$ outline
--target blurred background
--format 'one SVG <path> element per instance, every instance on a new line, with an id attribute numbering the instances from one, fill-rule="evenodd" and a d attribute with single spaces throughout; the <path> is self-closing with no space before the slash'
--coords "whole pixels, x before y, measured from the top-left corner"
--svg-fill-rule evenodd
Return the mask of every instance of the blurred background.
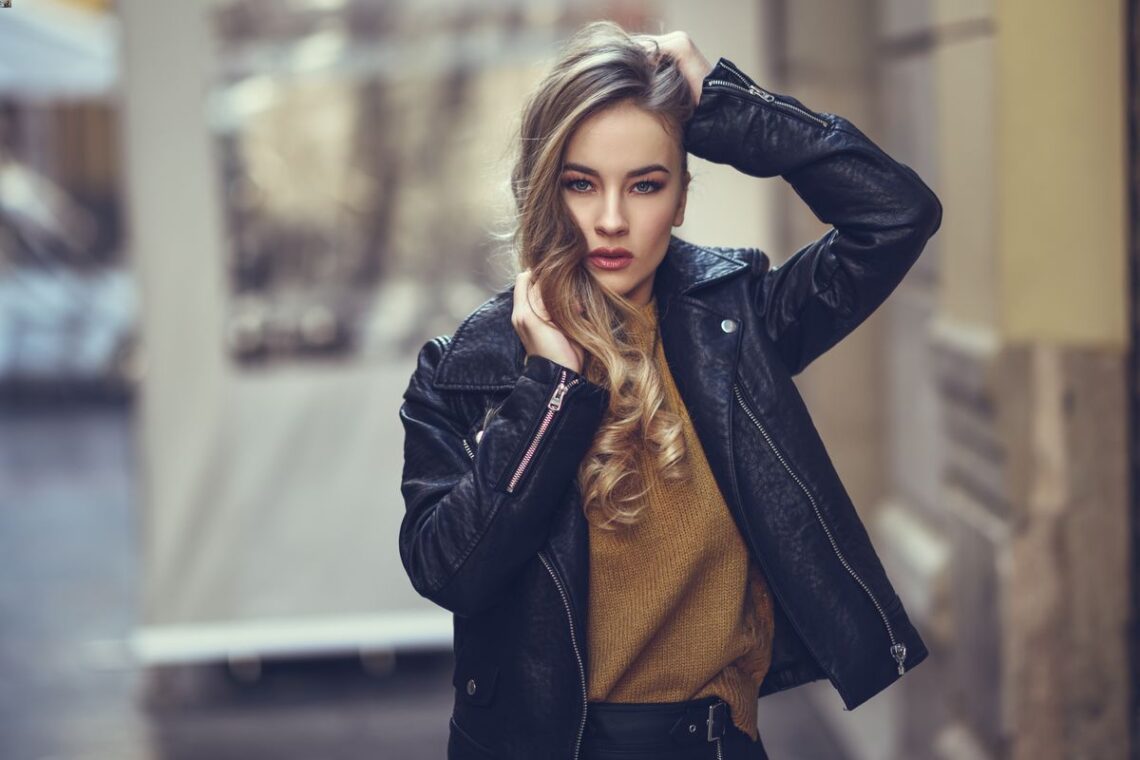
<path id="1" fill-rule="evenodd" d="M 724 55 L 763 85 L 849 119 L 934 188 L 944 205 L 944 225 L 886 306 L 796 380 L 903 601 L 932 651 L 926 664 L 851 713 L 825 680 L 760 700 L 760 731 L 773 758 L 1140 758 L 1140 509 L 1136 495 L 1140 228 L 1140 0 L 1079 3 L 1056 0 L 734 0 L 697 4 L 663 0 L 19 0 L 0 11 L 0 758 L 16 760 L 215 758 L 444 758 L 451 699 L 451 617 L 412 591 L 397 554 L 402 433 L 396 413 L 420 344 L 454 326 L 513 275 L 491 240 L 508 210 L 509 139 L 525 94 L 546 70 L 560 41 L 587 20 L 606 17 L 640 32 L 688 31 L 710 62 Z M 827 230 L 787 185 L 696 160 L 683 238 L 700 244 L 761 246 L 777 262 Z"/>

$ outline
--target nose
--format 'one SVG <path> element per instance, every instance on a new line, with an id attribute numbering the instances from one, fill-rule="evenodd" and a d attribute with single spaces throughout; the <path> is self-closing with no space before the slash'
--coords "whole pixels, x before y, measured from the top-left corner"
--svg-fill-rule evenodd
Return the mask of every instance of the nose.
<path id="1" fill-rule="evenodd" d="M 602 206 L 595 224 L 595 231 L 600 235 L 610 237 L 619 236 L 628 232 L 628 224 L 620 192 L 608 194 L 602 202 Z"/>

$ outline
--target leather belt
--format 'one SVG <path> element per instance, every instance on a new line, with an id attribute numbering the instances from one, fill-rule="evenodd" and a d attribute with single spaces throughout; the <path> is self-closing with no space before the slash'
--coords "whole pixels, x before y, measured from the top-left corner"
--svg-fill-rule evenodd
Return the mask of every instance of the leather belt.
<path id="1" fill-rule="evenodd" d="M 683 702 L 661 703 L 635 703 L 593 702 L 588 705 L 587 714 L 586 740 L 590 742 L 639 744 L 665 741 L 670 738 L 679 745 L 712 742 L 724 735 L 729 724 L 730 710 L 728 703 L 716 696 Z"/>

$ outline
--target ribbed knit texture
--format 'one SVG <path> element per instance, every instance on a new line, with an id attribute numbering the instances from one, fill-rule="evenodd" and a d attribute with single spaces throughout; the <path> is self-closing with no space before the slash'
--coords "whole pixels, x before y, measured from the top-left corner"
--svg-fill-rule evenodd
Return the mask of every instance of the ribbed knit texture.
<path id="1" fill-rule="evenodd" d="M 730 704 L 734 725 L 756 740 L 758 688 L 770 665 L 773 628 L 772 604 L 767 583 L 750 556 L 716 482 L 668 368 L 660 340 L 655 340 L 655 362 L 666 388 L 667 406 L 681 415 L 693 474 L 683 483 L 666 484 L 657 476 L 644 453 L 640 459 L 649 487 L 639 524 L 608 531 L 589 525 L 590 571 L 588 633 L 588 700 L 635 703 L 691 700 L 716 694 Z M 647 348 L 657 334 L 656 298 L 642 308 L 653 321 L 653 334 L 637 336 Z"/>

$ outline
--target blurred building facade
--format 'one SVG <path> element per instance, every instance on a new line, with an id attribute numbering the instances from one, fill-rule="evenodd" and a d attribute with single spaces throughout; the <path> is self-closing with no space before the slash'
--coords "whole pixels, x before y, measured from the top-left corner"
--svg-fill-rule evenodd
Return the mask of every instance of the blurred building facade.
<path id="1" fill-rule="evenodd" d="M 128 399 L 138 379 L 135 294 L 124 250 L 117 112 L 112 96 L 117 73 L 117 25 L 104 4 L 90 2 L 7 8 L 0 25 L 0 238 L 0 399 L 92 397 Z"/>
<path id="2" fill-rule="evenodd" d="M 930 663 L 854 715 L 825 711 L 856 757 L 1047 758 L 1136 756 L 1136 505 L 1130 495 L 1128 413 L 1134 393 L 1126 383 L 1130 347 L 1129 234 L 1135 251 L 1135 205 L 1129 226 L 1129 167 L 1136 167 L 1134 131 L 1136 3 L 908 2 L 809 2 L 770 2 L 779 83 L 816 107 L 846 114 L 930 182 L 944 203 L 944 224 L 906 281 L 880 313 L 806 372 L 801 384 L 905 601 L 932 645 Z M 817 221 L 785 192 L 785 252 L 821 232 Z"/>
<path id="3" fill-rule="evenodd" d="M 800 383 L 903 596 L 934 647 L 930 663 L 854 715 L 843 715 L 825 684 L 816 684 L 821 716 L 842 736 L 851 757 L 1114 757 L 1126 747 L 1129 728 L 1129 523 L 1126 459 L 1126 221 L 1123 4 L 894 2 L 885 0 L 844 3 L 771 1 L 723 3 L 714 15 L 677 3 L 608 7 L 630 25 L 660 17 L 664 29 L 687 29 L 710 56 L 726 55 L 813 107 L 845 114 L 931 183 L 947 209 L 942 230 L 888 306 L 804 376 Z M 203 136 L 182 129 L 182 150 L 149 144 L 146 133 L 173 134 L 201 112 L 185 98 L 214 73 L 201 52 L 185 52 L 181 85 L 134 75 L 126 131 L 141 156 L 132 184 L 138 237 L 172 245 L 165 231 L 191 211 L 196 232 L 182 245 L 216 265 L 225 255 L 223 209 L 211 205 L 215 158 Z M 701 167 L 706 177 L 683 234 L 698 242 L 760 244 L 778 259 L 824 231 L 788 188 L 763 187 L 714 167 Z M 441 284 L 456 276 L 479 283 L 477 263 L 488 253 L 471 235 L 494 206 L 469 202 L 479 194 L 437 195 L 428 181 L 425 200 L 401 213 L 383 206 L 357 207 L 392 237 L 386 271 L 430 271 Z M 457 60 L 477 54 L 469 39 L 528 29 L 527 18 L 562 20 L 545 28 L 565 30 L 602 9 L 570 3 L 519 5 L 440 4 L 447 30 L 438 53 L 417 55 L 396 44 L 398 64 L 416 64 L 408 86 L 419 104 L 439 97 L 453 109 L 477 83 Z M 516 78 L 483 79 L 482 103 L 503 103 L 442 132 L 433 121 L 388 124 L 408 131 L 399 151 L 425 149 L 420 166 L 432 167 L 431 152 L 462 135 L 468 146 L 494 143 L 488 130 L 518 108 L 509 96 L 537 67 Z M 442 330 L 427 312 L 452 320 L 478 299 L 435 299 L 408 328 L 418 342 Z M 160 472 L 195 460 L 170 454 L 157 463 L 152 506 L 162 507 L 168 483 L 184 495 L 196 472 Z M 382 129 L 400 94 L 389 90 L 348 104 L 361 120 Z M 127 21 L 144 28 L 164 25 L 165 3 L 126 3 Z M 223 382 L 219 312 L 196 337 Z M 372 183 L 405 166 L 394 155 L 366 154 Z M 162 56 L 127 40 L 136 73 L 161 68 Z M 155 193 L 155 175 L 186 177 L 181 200 Z M 326 31 L 314 41 L 316 61 L 345 42 Z M 328 91 L 298 102 L 298 112 L 334 107 Z M 149 433 L 157 441 L 173 422 L 156 407 Z M 387 22 L 417 30 L 426 8 Z M 280 411 L 270 403 L 240 429 L 268 429 L 257 421 Z M 733 205 L 715 202 L 717 193 L 740 190 Z M 172 369 L 190 356 L 184 343 L 168 365 Z M 399 511 L 394 511 L 372 527 L 393 527 Z M 469 164 L 468 176 L 486 176 L 487 165 Z M 164 413 L 197 415 L 182 402 Z M 417 192 L 413 177 L 398 178 L 407 193 Z M 269 17 L 273 4 L 245 4 Z M 349 4 L 342 13 L 361 13 L 369 4 Z M 225 289 L 217 271 L 203 283 Z M 466 224 L 449 214 L 466 205 Z M 493 32 L 479 23 L 499 13 Z M 343 391 L 374 394 L 367 383 Z M 743 206 L 757 214 L 717 213 Z M 343 147 L 343 131 L 325 149 Z M 376 569 L 398 579 L 396 565 Z"/>
<path id="4" fill-rule="evenodd" d="M 50 337 L 36 343 L 27 318 L 55 302 L 69 331 L 104 325 L 96 344 L 125 378 L 143 381 L 138 433 L 147 450 L 140 486 L 142 572 L 140 653 L 156 662 L 392 646 L 413 628 L 423 646 L 446 646 L 450 623 L 409 589 L 395 554 L 400 446 L 395 411 L 416 346 L 453 325 L 511 273 L 487 236 L 504 209 L 508 124 L 559 38 L 587 19 L 604 16 L 647 31 L 687 30 L 711 61 L 723 54 L 776 90 L 847 117 L 926 180 L 944 201 L 943 227 L 884 309 L 796 380 L 908 609 L 932 650 L 928 662 L 850 715 L 825 682 L 807 685 L 817 715 L 853 759 L 1138 757 L 1138 559 L 1136 359 L 1140 91 L 1138 0 L 1095 3 L 908 0 L 728 0 L 710 9 L 679 1 L 444 3 L 120 0 L 123 52 L 114 90 L 45 101 L 6 86 L 0 118 L 0 356 L 48 356 L 25 346 L 79 345 Z M 779 261 L 825 229 L 788 187 L 694 160 L 696 179 L 682 236 L 701 244 L 761 246 Z M 76 274 L 110 295 L 77 297 L 65 282 Z M 45 302 L 46 288 L 17 279 L 29 271 L 48 274 L 59 295 Z M 130 262 L 132 284 L 95 285 L 98 273 L 123 272 Z M 110 13 L 109 3 L 71 2 L 70 7 Z M 145 340 L 140 357 L 132 349 L 136 326 Z M 75 315 L 77 303 L 107 306 Z M 135 282 L 144 308 L 132 310 Z"/>

